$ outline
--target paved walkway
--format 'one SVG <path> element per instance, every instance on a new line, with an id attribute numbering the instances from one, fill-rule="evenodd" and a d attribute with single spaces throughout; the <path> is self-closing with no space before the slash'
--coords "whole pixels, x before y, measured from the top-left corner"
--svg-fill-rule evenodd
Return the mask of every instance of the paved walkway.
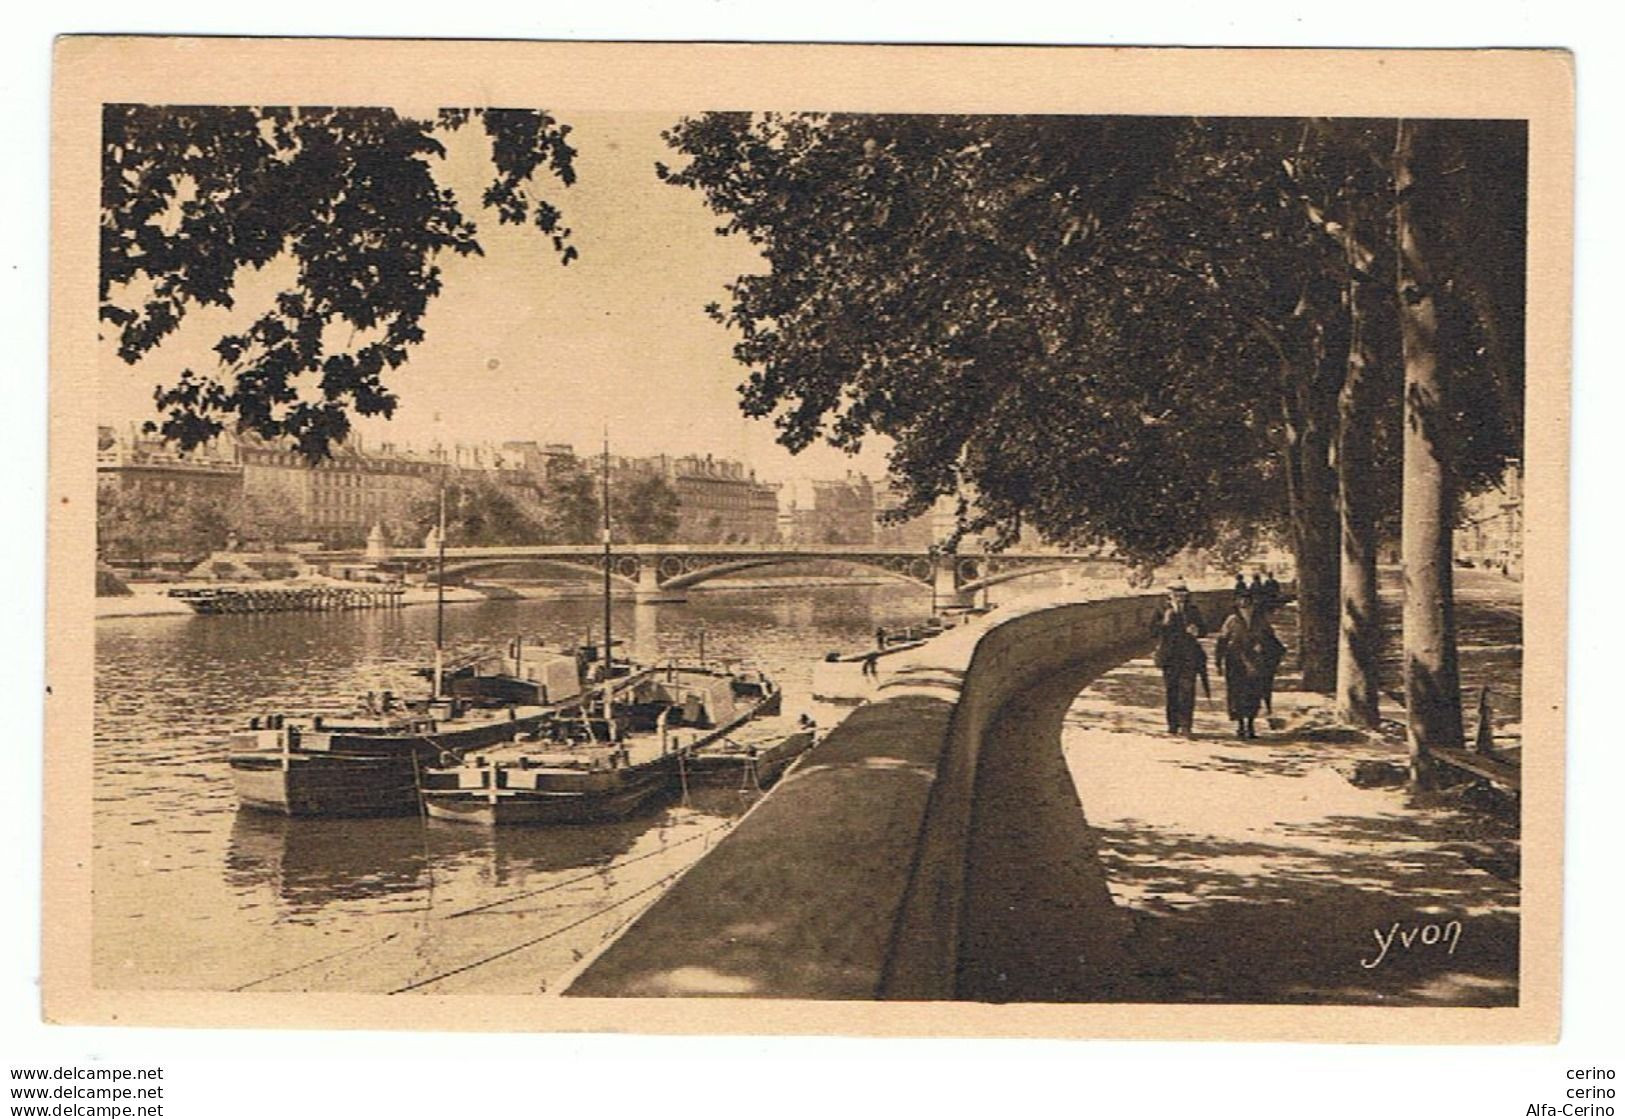
<path id="1" fill-rule="evenodd" d="M 1511 827 L 1439 797 L 1422 803 L 1397 787 L 1361 788 L 1349 779 L 1360 763 L 1403 761 L 1398 744 L 1323 725 L 1323 698 L 1283 690 L 1257 741 L 1238 741 L 1225 715 L 1221 682 L 1215 674 L 1213 699 L 1199 699 L 1193 740 L 1165 734 L 1160 675 L 1147 659 L 1130 663 L 1097 680 L 1075 700 L 1066 717 L 1062 745 L 1123 928 L 1121 940 L 1133 977 L 1111 995 L 1126 1000 L 1421 1005 L 1506 1005 L 1516 1003 L 1519 897 L 1516 835 Z"/>

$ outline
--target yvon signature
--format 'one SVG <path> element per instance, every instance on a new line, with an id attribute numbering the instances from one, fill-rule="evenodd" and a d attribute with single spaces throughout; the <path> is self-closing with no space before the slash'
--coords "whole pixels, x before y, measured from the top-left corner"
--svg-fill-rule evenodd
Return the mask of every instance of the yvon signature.
<path id="1" fill-rule="evenodd" d="M 1373 928 L 1372 933 L 1377 945 L 1375 958 L 1368 959 L 1362 956 L 1360 963 L 1363 968 L 1373 969 L 1381 965 L 1395 948 L 1396 940 L 1400 951 L 1410 952 L 1419 944 L 1424 947 L 1432 948 L 1448 943 L 1445 955 L 1454 955 L 1463 931 L 1462 923 L 1458 919 L 1442 923 L 1416 924 L 1405 929 L 1400 922 L 1394 922 L 1387 931 Z"/>

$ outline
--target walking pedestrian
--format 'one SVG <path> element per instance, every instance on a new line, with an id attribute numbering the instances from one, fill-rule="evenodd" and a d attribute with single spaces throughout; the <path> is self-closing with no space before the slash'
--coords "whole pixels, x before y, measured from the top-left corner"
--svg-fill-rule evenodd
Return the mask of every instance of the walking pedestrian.
<path id="1" fill-rule="evenodd" d="M 1227 713 L 1237 727 L 1237 737 L 1248 739 L 1257 738 L 1255 722 L 1260 706 L 1273 691 L 1273 675 L 1285 650 L 1251 592 L 1237 599 L 1234 611 L 1221 626 L 1215 648 L 1215 658 L 1226 683 Z"/>
<path id="2" fill-rule="evenodd" d="M 1266 597 L 1266 607 L 1272 610 L 1281 604 L 1281 585 L 1273 573 L 1268 572 L 1264 582 L 1264 590 Z"/>
<path id="3" fill-rule="evenodd" d="M 1206 655 L 1198 639 L 1206 634 L 1205 623 L 1184 582 L 1179 580 L 1168 588 L 1168 602 L 1152 620 L 1151 631 L 1157 642 L 1152 659 L 1163 675 L 1167 729 L 1170 734 L 1192 734 L 1196 681 L 1200 676 L 1206 682 Z"/>

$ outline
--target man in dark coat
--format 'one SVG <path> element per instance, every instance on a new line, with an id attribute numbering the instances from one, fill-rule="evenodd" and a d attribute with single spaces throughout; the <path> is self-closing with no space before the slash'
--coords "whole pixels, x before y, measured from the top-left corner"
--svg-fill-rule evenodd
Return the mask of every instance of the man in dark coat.
<path id="1" fill-rule="evenodd" d="M 1265 605 L 1272 610 L 1281 604 L 1281 586 L 1274 573 L 1267 573 L 1264 583 Z"/>
<path id="2" fill-rule="evenodd" d="M 1206 633 L 1205 624 L 1197 607 L 1191 602 L 1188 589 L 1182 581 L 1169 586 L 1168 603 L 1152 620 L 1151 630 L 1156 642 L 1153 660 L 1164 676 L 1166 725 L 1170 734 L 1190 734 L 1192 730 L 1198 676 L 1206 683 L 1206 656 L 1198 639 Z"/>

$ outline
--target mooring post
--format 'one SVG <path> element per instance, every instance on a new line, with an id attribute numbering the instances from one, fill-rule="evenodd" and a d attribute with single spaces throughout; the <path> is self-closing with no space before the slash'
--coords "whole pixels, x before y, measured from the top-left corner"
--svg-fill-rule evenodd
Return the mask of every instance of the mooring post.
<path id="1" fill-rule="evenodd" d="M 1473 751 L 1484 757 L 1494 758 L 1495 754 L 1491 709 L 1488 685 L 1482 685 L 1480 692 L 1477 715 L 1478 724 L 1473 747 Z"/>

